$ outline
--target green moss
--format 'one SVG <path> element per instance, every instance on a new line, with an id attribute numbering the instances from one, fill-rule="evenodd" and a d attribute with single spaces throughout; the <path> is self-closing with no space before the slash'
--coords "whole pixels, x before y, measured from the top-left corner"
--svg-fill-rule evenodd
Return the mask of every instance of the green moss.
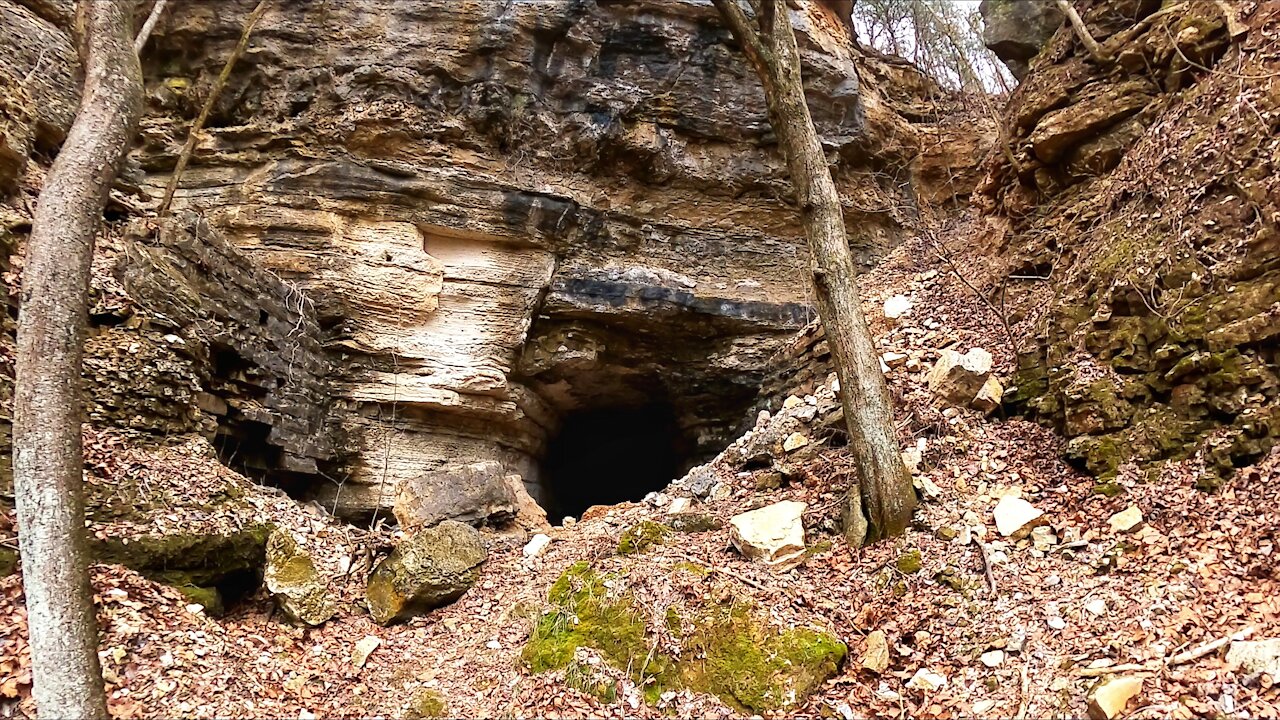
<path id="1" fill-rule="evenodd" d="M 667 538 L 672 532 L 671 528 L 663 524 L 648 520 L 644 520 L 624 532 L 620 538 L 617 549 L 618 554 L 622 555 L 642 553 L 655 546 L 664 544 Z"/>
<path id="2" fill-rule="evenodd" d="M 208 615 L 217 616 L 222 615 L 225 609 L 221 593 L 216 587 L 202 587 L 191 585 L 182 585 L 175 588 L 189 600 L 204 607 Z"/>
<path id="3" fill-rule="evenodd" d="M 676 656 L 660 650 L 660 643 L 647 631 L 642 614 L 628 594 L 611 595 L 605 583 L 610 579 L 593 571 L 588 563 L 582 561 L 569 568 L 550 588 L 549 597 L 553 610 L 539 617 L 521 657 L 533 673 L 564 668 L 566 682 L 599 697 L 608 697 L 609 690 L 596 674 L 574 665 L 575 652 L 580 646 L 593 648 L 614 667 L 626 670 L 643 690 L 646 700 L 654 704 L 665 690 L 685 688 L 714 694 L 733 706 L 756 713 L 795 705 L 837 672 L 848 648 L 833 636 L 805 628 L 779 629 L 756 616 L 749 605 L 738 603 L 690 612 L 687 619 L 670 606 L 664 615 L 665 630 L 681 647 Z"/>
<path id="4" fill-rule="evenodd" d="M 8 548 L 0 547 L 0 577 L 6 577 L 15 572 L 19 564 L 19 555 L 18 551 Z"/>
<path id="5" fill-rule="evenodd" d="M 913 574 L 922 570 L 922 560 L 920 551 L 913 548 L 903 553 L 896 562 L 896 567 L 898 571 L 904 574 Z"/>
<path id="6" fill-rule="evenodd" d="M 829 540 L 823 540 L 808 546 L 805 550 L 805 556 L 808 557 L 828 552 L 833 547 L 833 543 Z"/>
<path id="7" fill-rule="evenodd" d="M 576 649 L 583 646 L 597 649 L 613 666 L 633 669 L 636 681 L 641 685 L 667 672 L 671 661 L 660 654 L 650 655 L 650 646 L 643 617 L 629 596 L 610 597 L 605 578 L 592 570 L 589 563 L 583 561 L 571 566 L 551 587 L 548 597 L 554 608 L 537 619 L 532 635 L 522 652 L 522 660 L 534 673 L 563 668 L 571 663 Z"/>
<path id="8" fill-rule="evenodd" d="M 735 603 L 729 606 L 711 609 L 699 618 L 694 632 L 683 644 L 681 675 L 686 685 L 696 691 L 712 693 L 729 703 L 756 713 L 772 711 L 798 703 L 837 671 L 847 652 L 846 646 L 831 635 L 804 628 L 795 628 L 780 631 L 755 617 L 747 604 Z"/>
<path id="9" fill-rule="evenodd" d="M 681 561 L 674 566 L 674 571 L 684 571 L 700 577 L 705 577 L 712 572 L 709 568 L 687 561 Z"/>
<path id="10" fill-rule="evenodd" d="M 435 690 L 426 688 L 419 688 L 412 696 L 409 707 L 404 716 L 408 720 L 422 720 L 448 717 L 449 713 L 447 704 L 442 695 Z"/>
<path id="11" fill-rule="evenodd" d="M 176 586 L 189 585 L 203 587 L 216 585 L 232 574 L 260 571 L 264 561 L 266 543 L 273 526 L 259 523 L 232 534 L 183 534 L 144 536 L 128 540 L 111 538 L 91 541 L 91 552 L 96 562 L 124 565 L 160 582 Z"/>
<path id="12" fill-rule="evenodd" d="M 1121 485 L 1113 480 L 1109 480 L 1096 483 L 1093 488 L 1094 493 L 1105 497 L 1112 498 L 1117 496 L 1126 492 L 1125 488 Z"/>

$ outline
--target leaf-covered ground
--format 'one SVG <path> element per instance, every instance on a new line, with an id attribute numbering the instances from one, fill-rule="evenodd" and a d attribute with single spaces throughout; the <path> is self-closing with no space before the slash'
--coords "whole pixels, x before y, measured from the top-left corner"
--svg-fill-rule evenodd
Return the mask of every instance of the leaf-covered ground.
<path id="1" fill-rule="evenodd" d="M 687 494 L 675 489 L 656 501 L 596 509 L 580 522 L 553 530 L 553 543 L 533 560 L 523 557 L 521 535 L 491 535 L 491 556 L 477 585 L 455 604 L 402 625 L 380 628 L 358 607 L 366 554 L 394 538 L 347 528 L 265 489 L 244 486 L 254 512 L 308 537 L 343 606 L 337 617 L 317 629 L 288 626 L 260 591 L 215 620 L 176 591 L 119 566 L 98 566 L 93 573 L 112 712 L 119 717 L 401 717 L 433 690 L 454 717 L 701 717 L 736 713 L 713 696 L 671 691 L 650 705 L 624 672 L 615 672 L 617 693 L 609 703 L 569 687 L 560 672 L 530 674 L 520 655 L 554 580 L 583 559 L 627 588 L 659 648 L 667 612 L 732 598 L 748 601 L 779 627 L 807 627 L 835 633 L 851 651 L 839 674 L 790 714 L 806 716 L 1010 717 L 1083 716 L 1088 691 L 1109 666 L 1142 666 L 1125 672 L 1145 680 L 1129 717 L 1280 717 L 1280 688 L 1273 677 L 1246 675 L 1226 664 L 1221 651 L 1171 666 L 1168 658 L 1251 627 L 1255 638 L 1280 637 L 1280 584 L 1275 555 L 1280 516 L 1280 451 L 1240 473 L 1212 495 L 1195 490 L 1195 459 L 1166 467 L 1158 478 L 1121 474 L 1122 493 L 1111 498 L 1094 492 L 1094 481 L 1064 464 L 1055 435 L 1035 424 L 942 407 L 905 365 L 890 371 L 904 447 L 924 439 L 921 486 L 927 488 L 915 523 L 905 536 L 852 552 L 832 527 L 847 480 L 848 457 L 830 432 L 810 430 L 819 445 L 789 482 L 770 489 L 762 471 L 742 470 L 723 460 L 712 466 L 729 490 L 691 508 L 726 520 L 736 512 L 784 499 L 806 501 L 809 552 L 802 564 L 785 572 L 750 563 L 729 546 L 726 529 L 679 535 L 642 553 L 617 555 L 619 536 L 642 519 L 665 520 L 667 501 Z M 1013 368 L 1003 325 L 960 277 L 977 275 L 976 254 L 959 245 L 945 262 L 934 244 L 919 238 L 902 247 L 866 281 L 867 308 L 885 350 L 917 354 L 927 364 L 943 346 L 988 348 L 1005 374 Z M 197 450 L 169 449 L 159 455 L 113 446 L 110 436 L 89 436 L 93 475 L 132 479 L 130 491 L 144 496 L 161 486 L 206 488 L 246 481 L 215 467 Z M 0 713 L 33 712 L 20 575 L 0 579 Z M 1010 493 L 1043 510 L 1059 543 L 1044 552 L 996 533 L 991 509 Z M 878 674 L 861 665 L 867 636 L 878 629 L 888 638 L 889 666 Z M 912 297 L 914 311 L 894 328 L 885 324 L 878 307 L 895 293 Z M 149 512 L 157 524 L 216 523 L 220 520 L 156 505 Z M 1132 505 L 1140 509 L 1145 523 L 1132 533 L 1115 533 L 1107 520 Z M 934 691 L 909 688 L 907 682 L 923 668 L 946 679 Z M 371 635 L 380 641 L 361 668 L 352 662 L 353 649 Z M 129 525 L 107 525 L 90 531 L 126 532 Z M 979 544 L 987 547 L 993 590 Z M 13 545 L 10 517 L 2 529 Z"/>

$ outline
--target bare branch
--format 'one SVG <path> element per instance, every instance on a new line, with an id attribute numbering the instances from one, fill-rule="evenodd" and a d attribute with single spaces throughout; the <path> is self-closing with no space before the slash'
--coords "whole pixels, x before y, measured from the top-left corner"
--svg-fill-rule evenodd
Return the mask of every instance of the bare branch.
<path id="1" fill-rule="evenodd" d="M 1110 60 L 1110 56 L 1104 53 L 1100 45 L 1091 35 L 1081 17 L 1069 0 L 1056 0 L 1056 4 L 1068 19 L 1078 37 L 1093 59 L 1100 64 L 1107 64 Z"/>
<path id="2" fill-rule="evenodd" d="M 751 65 L 758 73 L 768 66 L 768 51 L 737 0 L 711 0 L 734 36 L 743 47 L 743 51 Z"/>
<path id="3" fill-rule="evenodd" d="M 245 50 L 252 30 L 267 8 L 270 0 L 261 0 L 247 18 L 239 41 L 228 58 L 198 117 L 192 126 L 167 187 L 157 214 L 162 216 L 167 213 L 181 176 L 190 159 L 199 135 L 217 99 L 229 78 L 233 67 Z"/>
<path id="4" fill-rule="evenodd" d="M 165 8 L 167 4 L 168 0 L 156 0 L 147 19 L 135 39 L 134 44 L 134 52 L 140 55 Z"/>

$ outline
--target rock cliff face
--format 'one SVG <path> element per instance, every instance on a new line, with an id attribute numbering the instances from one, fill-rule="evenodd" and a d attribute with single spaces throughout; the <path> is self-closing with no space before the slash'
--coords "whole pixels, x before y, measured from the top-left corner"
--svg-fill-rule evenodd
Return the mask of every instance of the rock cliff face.
<path id="1" fill-rule="evenodd" d="M 1068 454 L 1081 465 L 1108 481 L 1135 464 L 1157 473 L 1159 461 L 1190 459 L 1201 464 L 1206 485 L 1259 457 L 1276 441 L 1279 418 L 1280 234 L 1275 140 L 1280 101 L 1271 84 L 1280 59 L 1280 11 L 1274 3 L 1193 3 L 1165 13 L 1146 2 L 1101 2 L 1083 6 L 1085 20 L 1111 59 L 1101 64 L 1086 55 L 1068 28 L 1061 29 L 1043 49 L 1007 109 L 1017 168 L 1002 157 L 993 158 L 979 196 L 992 215 L 991 242 L 1010 259 L 1009 284 L 1024 312 L 1019 319 L 1036 336 L 1036 351 L 1025 357 L 1012 402 L 1055 424 L 1070 438 Z"/>
<path id="2" fill-rule="evenodd" d="M 757 83 L 708 1 L 416 0 L 371 8 L 353 1 L 276 4 L 261 19 L 217 104 L 176 194 L 174 220 L 105 245 L 112 267 L 94 277 L 97 290 L 131 308 L 133 321 L 94 315 L 108 324 L 90 351 L 90 371 L 117 372 L 121 333 L 152 333 L 133 363 L 158 376 L 174 429 L 220 437 L 225 456 L 352 517 L 394 508 L 403 488 L 418 499 L 485 466 L 496 497 L 508 498 L 507 476 L 517 473 L 535 498 L 549 499 L 538 469 L 549 439 L 572 413 L 615 407 L 657 407 L 672 416 L 689 463 L 723 446 L 755 396 L 768 358 L 814 315 L 805 295 L 806 251 Z M 919 147 L 903 100 L 881 91 L 886 79 L 910 73 L 860 53 L 831 4 L 813 4 L 791 14 L 801 36 L 810 103 L 847 205 L 847 221 L 860 258 L 868 264 L 897 242 L 901 217 L 915 202 L 912 172 L 933 162 Z M 121 219 L 156 205 L 189 129 L 255 3 L 177 4 L 161 21 L 143 58 L 150 108 L 111 212 Z M 29 192 L 37 178 L 20 174 L 28 158 L 53 151 L 75 108 L 74 58 L 58 3 L 0 0 L 0 81 L 27 94 L 8 94 L 0 116 L 0 181 Z M 19 245 L 30 219 L 17 203 L 5 210 L 7 244 Z M 93 420 L 128 427 L 120 412 L 98 412 Z M 100 405 L 121 387 L 108 381 L 94 397 Z M 210 239 L 212 250 L 202 257 L 192 238 Z M 455 515 L 476 523 L 476 508 L 459 507 Z M 104 402 L 119 411 L 138 397 Z M 249 298 L 258 282 L 262 317 Z M 488 503 L 508 516 L 512 503 Z"/>

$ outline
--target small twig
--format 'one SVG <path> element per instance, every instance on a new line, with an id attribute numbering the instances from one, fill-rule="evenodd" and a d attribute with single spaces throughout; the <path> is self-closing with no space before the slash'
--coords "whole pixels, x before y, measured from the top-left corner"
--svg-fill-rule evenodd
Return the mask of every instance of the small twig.
<path id="1" fill-rule="evenodd" d="M 1019 699 L 1019 709 L 1015 720 L 1025 720 L 1029 706 L 1030 680 L 1025 663 L 1020 666 L 1021 685 Z"/>
<path id="2" fill-rule="evenodd" d="M 182 173 L 189 162 L 200 132 L 208 118 L 216 101 L 227 82 L 234 66 L 247 47 L 250 35 L 254 27 L 266 10 L 269 0 L 261 0 L 247 18 L 239 41 L 227 59 L 200 113 L 191 127 L 187 140 L 179 156 L 176 166 L 167 186 L 157 214 L 163 217 L 168 211 Z"/>
<path id="3" fill-rule="evenodd" d="M 998 597 L 998 590 L 996 581 L 993 573 L 992 566 L 987 545 L 974 535 L 972 539 L 979 549 L 981 558 L 983 562 L 984 573 L 991 593 L 993 597 Z"/>
<path id="4" fill-rule="evenodd" d="M 1076 674 L 1082 677 L 1099 677 L 1120 672 L 1149 672 L 1155 670 L 1148 665 L 1138 664 L 1121 664 L 1111 666 L 1095 668 L 1082 668 L 1077 670 Z"/>
<path id="5" fill-rule="evenodd" d="M 757 589 L 764 591 L 768 591 L 769 589 L 757 582 L 727 569 L 717 566 L 707 565 L 713 572 L 717 572 L 737 580 Z"/>
<path id="6" fill-rule="evenodd" d="M 147 19 L 135 39 L 134 44 L 134 52 L 140 55 L 156 24 L 163 13 L 168 0 L 156 0 Z"/>
<path id="7" fill-rule="evenodd" d="M 1174 656 L 1166 662 L 1167 667 L 1187 663 L 1213 653 L 1232 642 L 1243 640 L 1251 636 L 1256 629 L 1253 627 L 1248 627 L 1236 633 L 1219 638 L 1193 649 Z"/>

